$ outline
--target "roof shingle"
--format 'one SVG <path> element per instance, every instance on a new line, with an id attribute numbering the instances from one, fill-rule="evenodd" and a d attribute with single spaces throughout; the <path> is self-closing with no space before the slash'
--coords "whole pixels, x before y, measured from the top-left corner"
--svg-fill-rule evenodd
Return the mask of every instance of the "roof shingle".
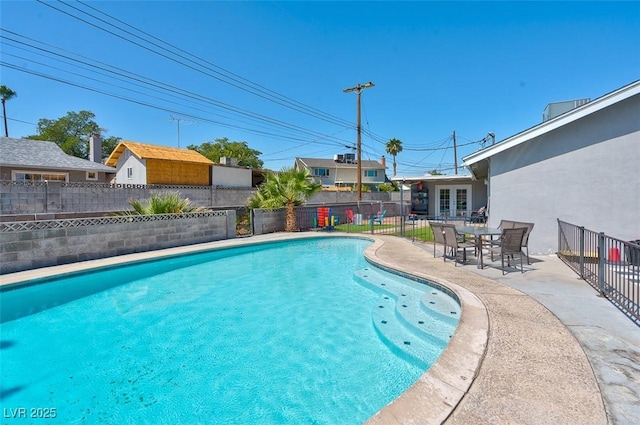
<path id="1" fill-rule="evenodd" d="M 128 149 L 137 157 L 141 159 L 156 159 L 205 164 L 213 164 L 213 162 L 195 150 L 177 148 L 127 141 L 121 141 L 108 158 L 105 164 L 115 166 L 117 163 L 118 159 L 123 152 Z"/>
<path id="2" fill-rule="evenodd" d="M 28 139 L 23 139 L 0 137 L 0 166 L 29 167 L 41 169 L 85 171 L 98 171 L 112 173 L 116 172 L 115 168 L 66 154 L 58 145 L 53 142 Z"/>

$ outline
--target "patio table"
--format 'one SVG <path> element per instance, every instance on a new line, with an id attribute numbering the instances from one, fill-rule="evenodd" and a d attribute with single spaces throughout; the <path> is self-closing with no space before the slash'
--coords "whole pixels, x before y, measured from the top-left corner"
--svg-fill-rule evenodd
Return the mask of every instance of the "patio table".
<path id="1" fill-rule="evenodd" d="M 501 235 L 502 233 L 501 229 L 495 228 L 486 227 L 478 226 L 466 226 L 459 225 L 455 226 L 457 232 L 461 234 L 469 235 L 473 235 L 475 237 L 476 249 L 478 253 L 478 262 L 477 267 L 481 269 L 483 268 L 482 244 L 482 238 L 488 236 Z"/>

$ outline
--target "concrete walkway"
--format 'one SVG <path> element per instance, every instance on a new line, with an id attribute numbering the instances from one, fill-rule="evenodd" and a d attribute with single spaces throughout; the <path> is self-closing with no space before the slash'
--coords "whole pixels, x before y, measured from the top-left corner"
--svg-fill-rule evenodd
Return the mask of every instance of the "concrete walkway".
<path id="1" fill-rule="evenodd" d="M 459 325 L 454 337 L 439 360 L 403 395 L 369 420 L 370 424 L 518 424 L 635 425 L 640 423 L 640 328 L 634 324 L 554 256 L 535 258 L 524 274 L 513 271 L 503 277 L 497 262 L 485 261 L 485 270 L 478 270 L 473 259 L 469 265 L 455 267 L 452 262 L 433 257 L 433 246 L 389 236 L 376 236 L 365 254 L 374 263 L 427 279 L 452 289 L 460 299 L 463 307 Z M 303 237 L 346 236 L 338 233 L 277 234 L 230 240 L 42 269 L 0 276 L 0 284 L 5 285 L 30 279 L 93 267 L 208 249 Z"/>
<path id="2" fill-rule="evenodd" d="M 582 346 L 595 373 L 605 404 L 609 423 L 623 425 L 640 424 L 640 327 L 634 323 L 605 298 L 599 296 L 597 291 L 584 281 L 556 256 L 532 256 L 531 265 L 525 265 L 525 273 L 511 272 L 504 276 L 499 268 L 499 262 L 487 262 L 491 266 L 479 271 L 474 264 L 463 266 L 465 270 L 485 276 L 525 293 L 543 305 L 552 313 L 560 319 Z"/>

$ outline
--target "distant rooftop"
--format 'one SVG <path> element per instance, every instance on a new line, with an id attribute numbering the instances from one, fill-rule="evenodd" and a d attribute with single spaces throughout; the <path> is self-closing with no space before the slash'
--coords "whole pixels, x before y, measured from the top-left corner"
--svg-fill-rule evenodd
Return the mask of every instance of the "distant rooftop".
<path id="1" fill-rule="evenodd" d="M 213 164 L 213 162 L 195 150 L 189 149 L 184 149 L 127 141 L 121 141 L 108 158 L 105 164 L 115 166 L 117 163 L 118 159 L 123 152 L 128 149 L 137 157 L 141 159 L 155 159 L 207 164 Z"/>
<path id="2" fill-rule="evenodd" d="M 116 172 L 115 168 L 66 154 L 57 144 L 53 142 L 28 139 L 23 139 L 0 137 L 0 165 L 6 167 L 10 166 L 19 167 L 45 168 L 49 169 L 83 171 L 98 171 L 112 173 Z"/>

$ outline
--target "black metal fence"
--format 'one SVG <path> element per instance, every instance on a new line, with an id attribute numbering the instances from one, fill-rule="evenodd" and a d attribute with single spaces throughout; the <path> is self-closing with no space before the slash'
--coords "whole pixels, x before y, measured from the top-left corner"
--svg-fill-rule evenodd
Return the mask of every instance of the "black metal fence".
<path id="1" fill-rule="evenodd" d="M 433 241 L 433 235 L 428 223 L 430 221 L 453 222 L 464 224 L 470 223 L 470 217 L 447 217 L 419 215 L 410 214 L 410 207 L 396 202 L 362 202 L 355 204 L 342 204 L 296 207 L 296 219 L 298 229 L 302 231 L 314 230 L 319 231 L 341 231 L 349 233 L 376 234 L 384 234 L 424 241 Z"/>
<path id="2" fill-rule="evenodd" d="M 635 322 L 640 324 L 640 240 L 624 241 L 565 222 L 558 219 L 558 256 L 582 278 L 612 302 Z"/>
<path id="3" fill-rule="evenodd" d="M 397 202 L 374 202 L 367 201 L 351 204 L 342 203 L 338 204 L 309 205 L 296 207 L 296 230 L 301 231 L 309 231 L 328 232 L 337 231 L 349 233 L 387 235 L 402 237 L 419 242 L 433 242 L 433 233 L 428 221 L 447 222 L 451 223 L 487 225 L 483 222 L 479 222 L 472 217 L 462 216 L 458 217 L 418 215 L 410 213 L 410 205 Z M 285 230 L 285 208 L 266 210 L 255 209 L 251 211 L 251 228 L 253 234 L 263 234 L 281 231 Z"/>

